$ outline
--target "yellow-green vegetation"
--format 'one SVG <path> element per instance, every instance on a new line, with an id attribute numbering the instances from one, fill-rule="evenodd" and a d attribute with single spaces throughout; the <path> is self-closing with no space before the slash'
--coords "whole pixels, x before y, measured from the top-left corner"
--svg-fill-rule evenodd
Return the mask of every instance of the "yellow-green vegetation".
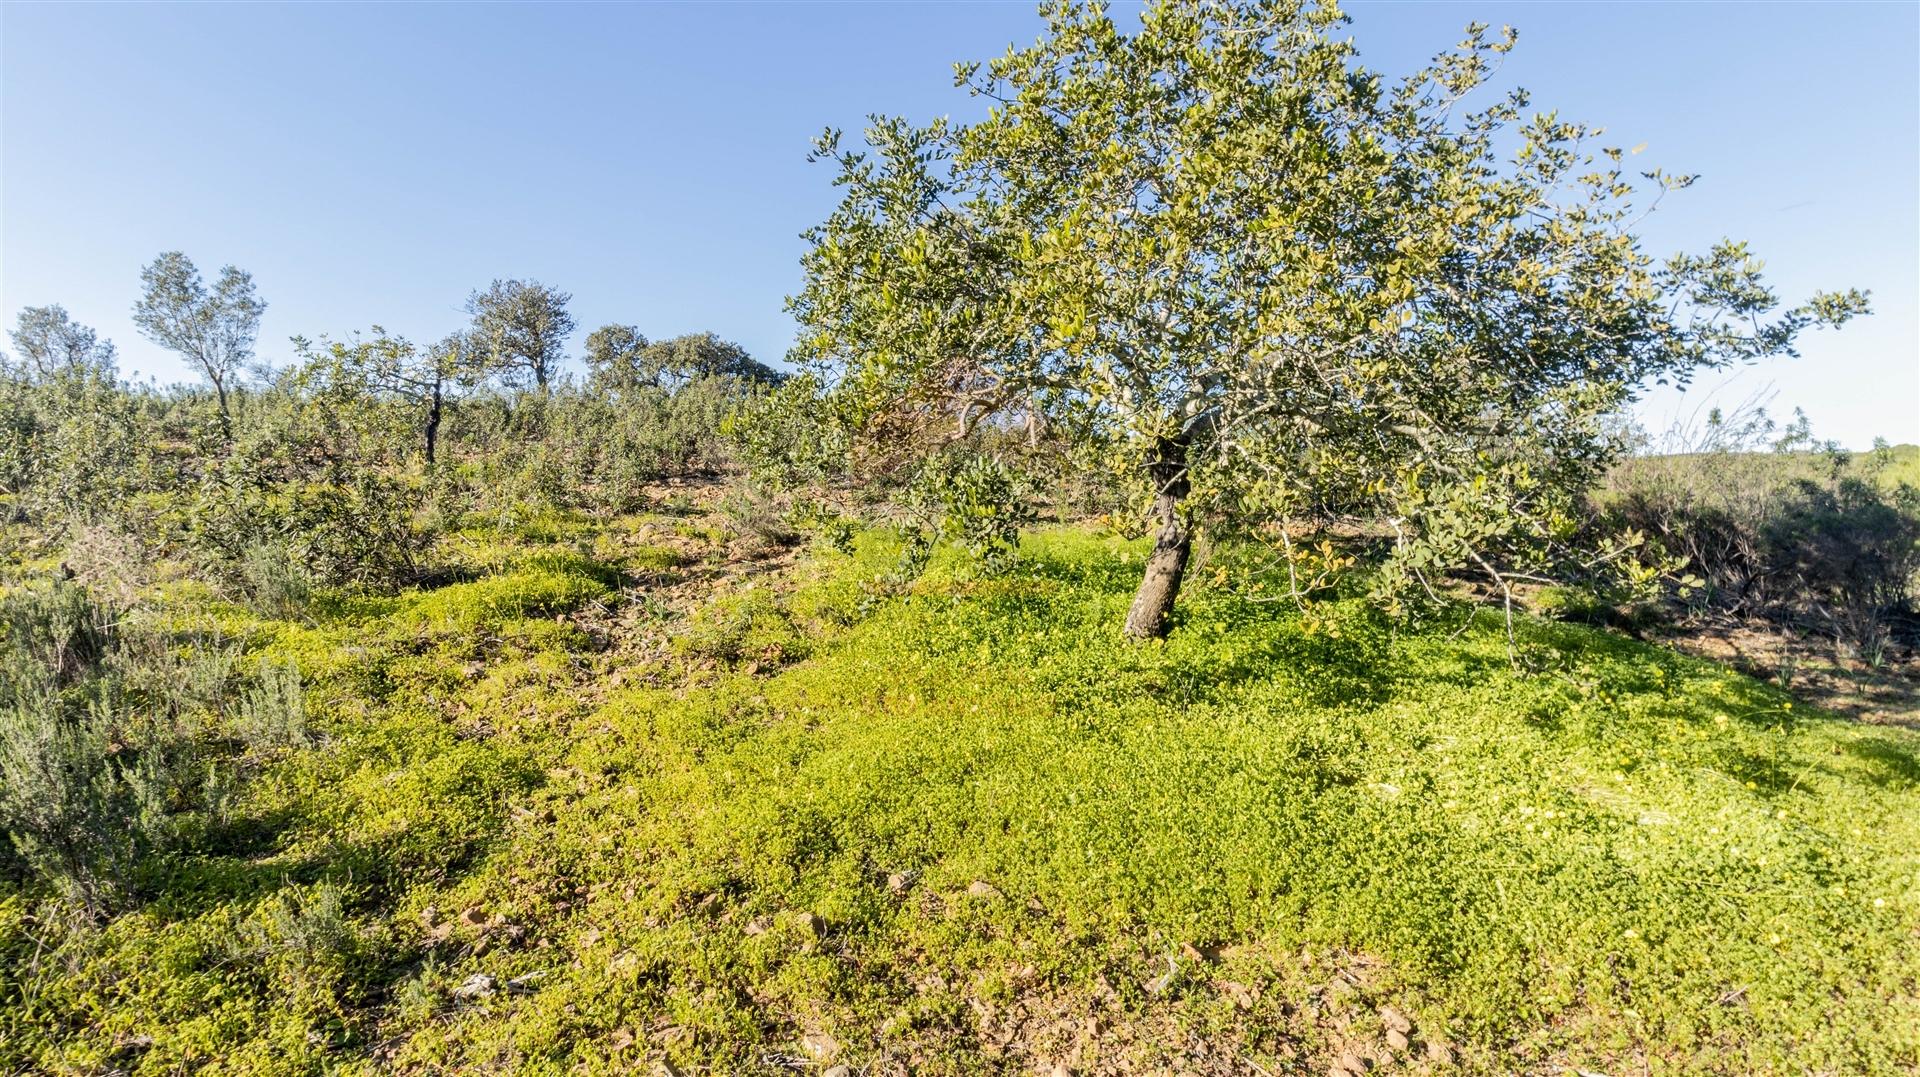
<path id="1" fill-rule="evenodd" d="M 63 915 L 32 888 L 0 893 L 0 1069 L 41 1073 L 618 1072 L 661 1061 L 686 1074 L 846 1062 L 858 1072 L 1293 1072 L 1364 1053 L 1388 1064 L 1483 1073 L 1576 1064 L 1605 1072 L 1892 1072 L 1920 1065 L 1920 734 L 1837 721 L 1725 669 L 1584 628 L 1523 621 L 1517 668 L 1496 618 L 1459 613 L 1419 631 L 1390 630 L 1361 601 L 1329 599 L 1304 618 L 1293 606 L 1194 584 L 1169 640 L 1138 645 L 1118 632 L 1145 547 L 1072 529 L 1029 536 L 1010 570 L 991 576 L 946 553 L 911 587 L 877 586 L 898 553 L 885 532 L 864 532 L 850 555 L 825 551 L 677 610 L 659 596 L 699 579 L 627 523 L 550 529 L 553 546 L 469 532 L 471 578 L 386 599 L 329 598 L 302 622 L 267 620 L 183 591 L 169 599 L 176 622 L 219 622 L 261 669 L 292 662 L 305 679 L 305 746 L 249 747 L 251 774 L 214 826 L 144 878 L 145 901 L 97 926 Z M 663 631 L 675 645 L 643 655 L 625 640 Z"/>

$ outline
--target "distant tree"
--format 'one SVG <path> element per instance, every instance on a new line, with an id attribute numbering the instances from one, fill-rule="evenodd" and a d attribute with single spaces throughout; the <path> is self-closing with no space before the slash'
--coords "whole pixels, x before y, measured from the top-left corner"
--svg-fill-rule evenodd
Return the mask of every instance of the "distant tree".
<path id="1" fill-rule="evenodd" d="M 584 359 L 589 370 L 590 383 L 597 391 L 617 393 L 629 391 L 649 380 L 642 372 L 642 360 L 650 342 L 633 325 L 607 324 L 593 331 L 586 340 Z"/>
<path id="2" fill-rule="evenodd" d="M 44 379 L 64 370 L 92 370 L 110 379 L 116 374 L 116 350 L 111 341 L 99 339 L 93 329 L 72 320 L 61 305 L 29 307 L 21 311 L 11 337 L 24 370 L 30 377 Z"/>
<path id="3" fill-rule="evenodd" d="M 401 365 L 387 377 L 386 383 L 393 391 L 411 398 L 422 407 L 422 428 L 425 462 L 430 468 L 435 465 L 439 432 L 449 389 L 458 382 L 475 381 L 479 364 L 476 356 L 477 348 L 469 333 L 453 333 L 433 344 L 414 362 Z"/>
<path id="4" fill-rule="evenodd" d="M 431 468 L 436 462 L 437 446 L 447 395 L 457 381 L 468 379 L 476 367 L 475 347 L 468 334 L 455 333 L 422 351 L 403 337 L 389 336 L 381 326 L 373 326 L 371 338 L 357 338 L 344 342 L 322 340 L 317 346 L 297 337 L 296 350 L 308 363 L 323 362 L 332 365 L 373 396 L 394 398 L 417 410 L 424 462 Z"/>
<path id="5" fill-rule="evenodd" d="M 663 388 L 674 389 L 700 377 L 722 376 L 775 386 L 785 379 L 783 374 L 754 359 L 738 344 L 721 339 L 711 332 L 683 335 L 646 346 L 638 358 L 639 373 L 647 380 Z"/>
<path id="6" fill-rule="evenodd" d="M 148 339 L 187 358 L 201 369 L 218 396 L 223 426 L 231 429 L 229 390 L 235 378 L 251 356 L 266 303 L 258 298 L 250 274 L 231 266 L 224 266 L 213 288 L 207 288 L 193 262 L 179 251 L 163 253 L 142 270 L 143 296 L 134 309 L 134 323 Z"/>
<path id="7" fill-rule="evenodd" d="M 472 341 L 479 346 L 493 369 L 514 380 L 530 378 L 541 394 L 546 394 L 564 356 L 565 340 L 577 326 L 567 307 L 572 295 L 533 281 L 495 280 L 486 290 L 472 292 L 466 308 L 472 319 Z"/>
<path id="8" fill-rule="evenodd" d="M 1164 634 L 1200 520 L 1277 536 L 1291 559 L 1290 521 L 1341 515 L 1385 523 L 1395 537 L 1378 596 L 1390 608 L 1455 566 L 1483 572 L 1502 590 L 1571 535 L 1575 500 L 1613 456 L 1603 423 L 1649 381 L 1684 381 L 1695 371 L 1792 351 L 1799 332 L 1865 311 L 1864 293 L 1823 294 L 1784 312 L 1743 244 L 1722 243 L 1705 254 L 1654 261 L 1631 230 L 1647 209 L 1618 149 L 1603 147 L 1597 129 L 1525 110 L 1521 91 L 1471 111 L 1463 104 L 1514 42 L 1473 26 L 1459 47 L 1399 83 L 1360 67 L 1337 6 L 1280 0 L 1172 0 L 1149 5 L 1130 35 L 1099 5 L 1067 1 L 1047 8 L 1048 32 L 1035 46 L 957 69 L 957 82 L 992 104 L 977 124 L 876 119 L 864 151 L 843 151 L 830 131 L 816 153 L 837 163 L 845 200 L 810 236 L 804 289 L 789 304 L 802 329 L 795 356 L 815 369 L 852 441 L 931 456 L 985 422 L 1028 425 L 1129 482 L 1159 528 L 1125 631 L 1138 638 Z M 1643 175 L 1656 195 L 1691 182 L 1656 170 Z"/>

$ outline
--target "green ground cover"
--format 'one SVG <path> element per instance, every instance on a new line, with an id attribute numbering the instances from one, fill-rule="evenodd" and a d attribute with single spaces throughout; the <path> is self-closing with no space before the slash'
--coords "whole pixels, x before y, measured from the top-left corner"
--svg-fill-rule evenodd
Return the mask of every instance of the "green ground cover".
<path id="1" fill-rule="evenodd" d="M 1496 620 L 1460 615 L 1417 632 L 1393 631 L 1358 601 L 1330 601 L 1313 616 L 1198 583 L 1164 644 L 1127 644 L 1118 634 L 1142 548 L 1075 529 L 1030 536 L 1013 571 L 988 578 L 947 554 L 911 587 L 876 587 L 895 555 L 882 532 L 749 578 L 655 540 L 671 523 L 590 527 L 574 522 L 525 538 L 471 535 L 465 580 L 395 598 L 325 600 L 303 621 L 275 621 L 183 591 L 162 608 L 175 625 L 219 626 L 255 664 L 296 664 L 306 682 L 307 746 L 248 750 L 249 779 L 207 835 L 149 871 L 140 907 L 96 927 L 54 916 L 32 891 L 0 892 L 0 1069 L 60 1072 L 600 1072 L 655 1064 L 684 1074 L 846 1064 L 854 1072 L 1294 1072 L 1364 1055 L 1389 1068 L 1685 1072 L 1899 1072 L 1920 1061 L 1920 734 L 1835 720 L 1726 669 L 1582 627 L 1524 621 L 1518 672 Z"/>

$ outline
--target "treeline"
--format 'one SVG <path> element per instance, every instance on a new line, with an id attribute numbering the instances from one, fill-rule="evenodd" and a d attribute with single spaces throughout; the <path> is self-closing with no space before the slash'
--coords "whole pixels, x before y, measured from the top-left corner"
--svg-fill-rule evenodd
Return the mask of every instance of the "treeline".
<path id="1" fill-rule="evenodd" d="M 146 266 L 134 320 L 146 337 L 177 354 L 202 376 L 201 384 L 160 388 L 121 380 L 115 346 L 56 305 L 24 309 L 12 333 L 13 352 L 0 358 L 0 513 L 73 557 L 98 556 L 145 563 L 174 558 L 270 607 L 292 602 L 312 587 L 352 585 L 380 588 L 404 585 L 424 570 L 419 557 L 434 530 L 475 511 L 512 514 L 554 507 L 623 512 L 640 504 L 643 486 L 662 477 L 715 471 L 727 460 L 718 433 L 722 418 L 740 402 L 783 380 L 780 373 L 710 332 L 652 341 L 633 325 L 603 325 L 586 338 L 583 378 L 563 373 L 567 340 L 576 328 L 567 293 L 535 281 L 497 280 L 469 297 L 465 326 L 424 346 L 377 328 L 340 338 L 294 339 L 290 362 L 270 367 L 255 362 L 255 342 L 264 305 L 247 273 L 227 266 L 210 285 L 186 256 L 172 251 Z"/>

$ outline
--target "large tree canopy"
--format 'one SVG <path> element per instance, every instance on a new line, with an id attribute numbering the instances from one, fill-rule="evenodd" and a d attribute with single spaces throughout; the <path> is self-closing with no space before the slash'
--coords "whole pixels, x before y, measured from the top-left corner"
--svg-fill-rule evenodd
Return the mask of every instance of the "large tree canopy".
<path id="1" fill-rule="evenodd" d="M 244 364 L 250 359 L 266 303 L 258 297 L 250 274 L 230 265 L 224 267 L 212 288 L 206 287 L 195 264 L 180 251 L 159 254 L 142 272 L 143 294 L 132 315 L 135 324 L 150 340 L 183 356 L 201 369 L 217 394 L 223 423 L 230 423 L 229 393 Z"/>
<path id="2" fill-rule="evenodd" d="M 16 326 L 11 335 L 22 369 L 29 377 L 45 379 L 65 371 L 95 371 L 110 379 L 117 373 L 116 349 L 110 340 L 101 340 L 93 329 L 71 319 L 64 307 L 57 304 L 44 307 L 26 307 L 19 312 Z"/>
<path id="3" fill-rule="evenodd" d="M 1598 129 L 1529 110 L 1524 92 L 1478 102 L 1496 61 L 1515 40 L 1477 27 L 1423 71 L 1394 82 L 1359 66 L 1334 3 L 1171 0 L 1149 6 L 1128 34 L 1100 6 L 1066 2 L 1047 9 L 1048 32 L 1032 47 L 958 69 L 956 82 L 992 104 L 977 124 L 876 119 L 861 150 L 843 150 L 829 131 L 816 154 L 838 162 L 845 200 L 809 237 L 805 287 L 790 303 L 803 329 L 795 358 L 814 367 L 859 443 L 928 446 L 981 422 L 1022 423 L 1107 461 L 1135 479 L 1159 521 L 1159 539 L 1127 628 L 1138 637 L 1163 633 L 1199 516 L 1251 524 L 1341 512 L 1386 521 L 1398 537 L 1383 580 L 1418 580 L 1456 564 L 1498 568 L 1567 532 L 1569 500 L 1609 457 L 1604 421 L 1650 381 L 1685 381 L 1695 370 L 1791 351 L 1799 331 L 1865 310 L 1864 294 L 1822 295 L 1784 312 L 1741 243 L 1659 262 L 1643 250 L 1633 228 L 1658 195 L 1691 182 L 1656 170 L 1634 173 Z"/>
<path id="4" fill-rule="evenodd" d="M 539 282 L 495 279 L 486 290 L 472 292 L 466 308 L 472 320 L 470 339 L 485 355 L 490 366 L 513 380 L 530 380 L 544 397 L 564 358 L 566 340 L 577 324 L 567 308 L 573 296 Z"/>

